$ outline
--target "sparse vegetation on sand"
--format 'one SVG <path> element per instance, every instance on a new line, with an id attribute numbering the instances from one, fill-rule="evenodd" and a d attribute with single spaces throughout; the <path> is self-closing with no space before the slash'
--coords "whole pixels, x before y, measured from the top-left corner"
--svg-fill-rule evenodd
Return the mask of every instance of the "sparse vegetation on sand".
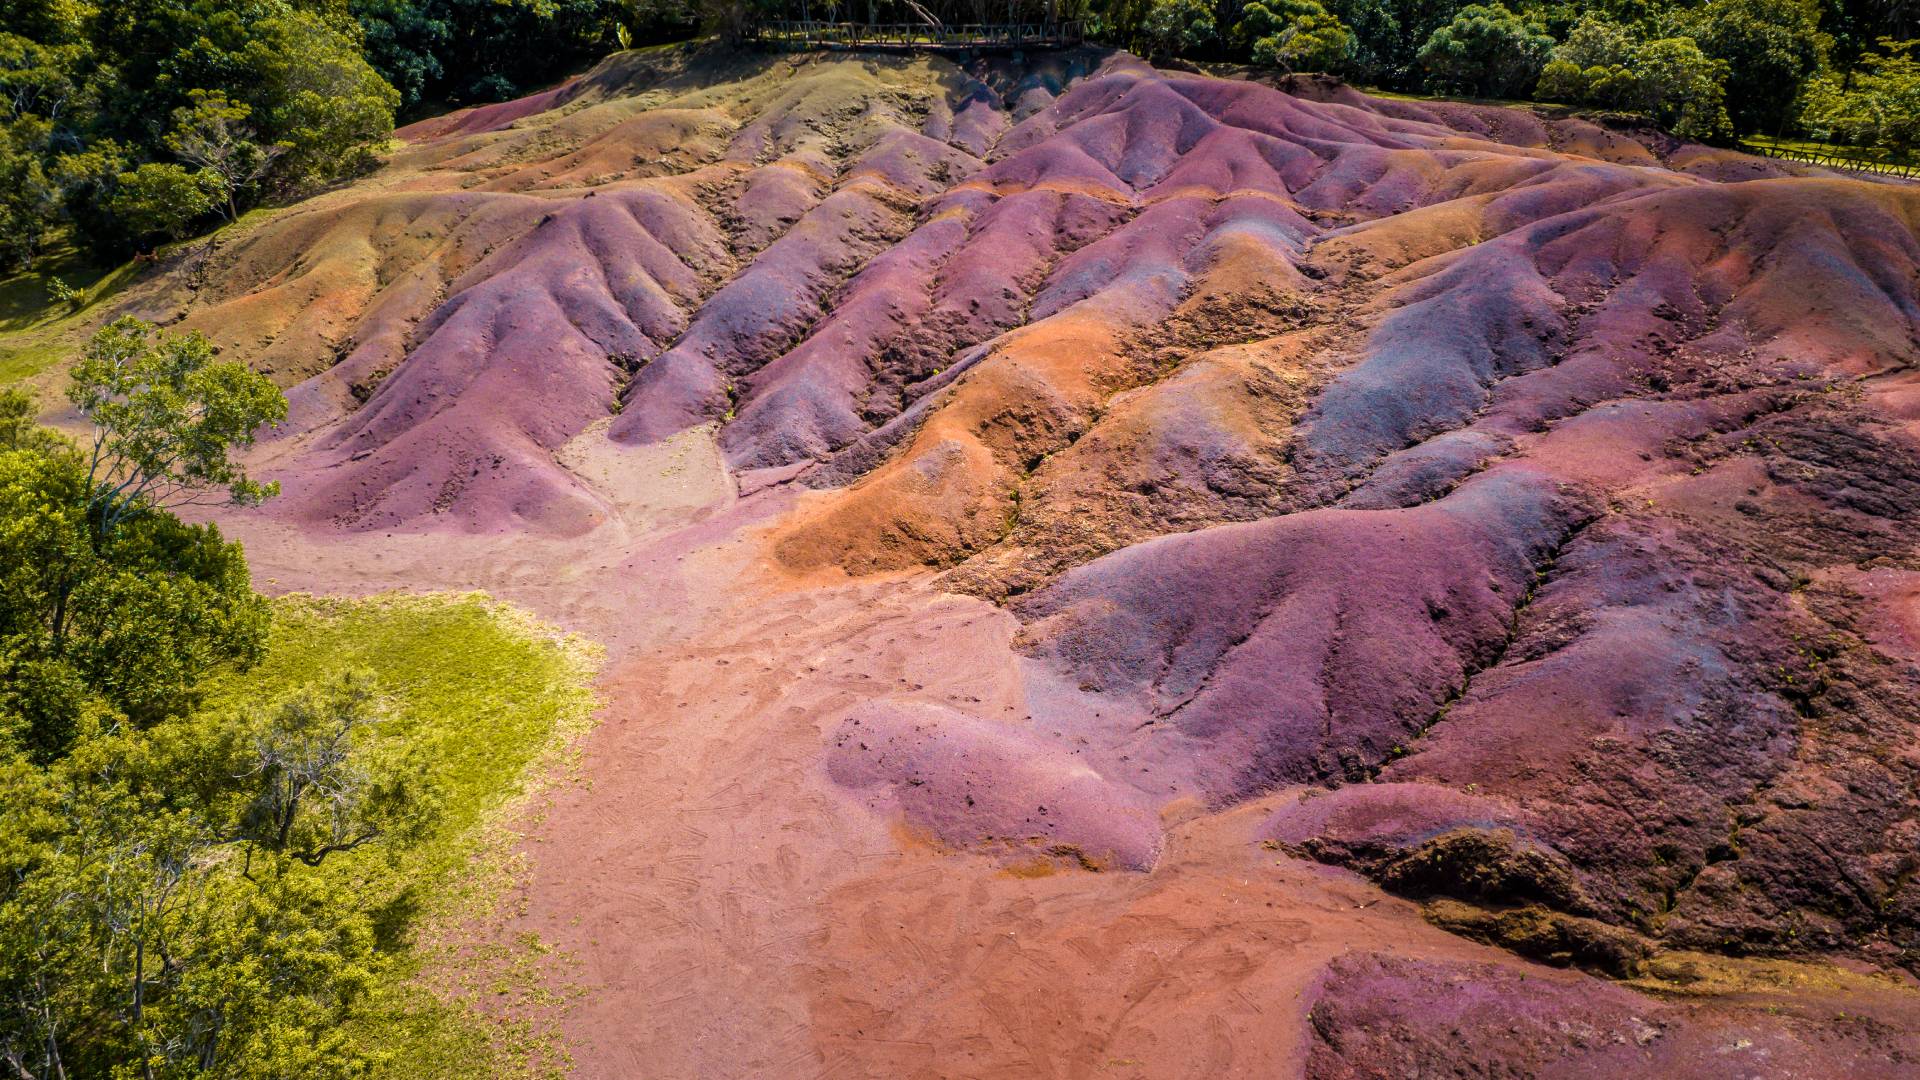
<path id="1" fill-rule="evenodd" d="M 210 680 L 202 708 L 148 729 L 100 733 L 43 771 L 18 760 L 7 768 L 0 817 L 8 882 L 0 903 L 9 1035 L 0 1050 L 36 1077 L 54 1052 L 72 1075 L 108 1075 L 132 1067 L 159 1076 L 461 1076 L 528 1071 L 534 1061 L 557 1061 L 530 1016 L 551 999 L 526 962 L 544 952 L 532 939 L 464 947 L 453 974 L 422 982 L 422 963 L 449 948 L 449 931 L 486 925 L 512 872 L 510 815 L 589 721 L 595 649 L 481 595 L 470 594 L 331 599 L 297 596 L 275 600 L 265 661 Z M 304 765 L 315 776 L 289 841 L 277 848 L 258 821 L 268 787 L 285 793 Z M 309 750 L 344 730 L 344 757 L 322 772 Z"/>
<path id="2" fill-rule="evenodd" d="M 473 593 L 334 598 L 297 595 L 276 600 L 266 660 L 251 670 L 214 681 L 208 709 L 232 713 L 259 702 L 281 700 L 343 668 L 368 674 L 388 716 L 370 753 L 395 754 L 419 766 L 414 780 L 431 794 L 432 822 L 403 849 L 329 864 L 320 869 L 362 910 L 394 916 L 394 937 L 379 959 L 371 992 L 346 1029 L 355 1051 L 378 1075 L 412 1078 L 477 1076 L 519 1074 L 559 1056 L 533 1017 L 554 1001 L 533 965 L 547 950 L 534 939 L 452 943 L 453 930 L 493 927 L 502 893 L 515 872 L 513 818 L 544 780 L 564 770 L 574 743 L 589 724 L 597 700 L 589 683 L 599 663 L 599 649 L 583 639 L 558 632 L 519 608 Z M 421 971 L 436 955 L 450 961 L 427 981 Z"/>
<path id="3" fill-rule="evenodd" d="M 281 392 L 242 365 L 214 360 L 208 341 L 123 317 L 98 332 L 73 368 L 68 400 L 93 429 L 79 444 L 34 423 L 31 397 L 0 391 L 0 1059 L 16 1077 L 464 1076 L 491 1060 L 522 1074 L 545 1055 L 528 1016 L 544 992 L 519 967 L 538 942 L 470 948 L 434 986 L 418 981 L 422 960 L 480 920 L 511 873 L 505 822 L 529 783 L 584 727 L 592 711 L 592 648 L 479 595 L 267 600 L 252 591 L 243 552 L 214 526 L 184 523 L 173 509 L 212 502 L 249 506 L 275 494 L 231 456 L 287 411 Z M 473 1010 L 485 979 L 490 1019 Z"/>

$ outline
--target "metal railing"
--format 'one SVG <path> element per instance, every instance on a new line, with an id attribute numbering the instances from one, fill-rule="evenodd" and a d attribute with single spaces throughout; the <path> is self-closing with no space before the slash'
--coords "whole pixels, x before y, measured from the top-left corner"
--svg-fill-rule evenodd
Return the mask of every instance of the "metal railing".
<path id="1" fill-rule="evenodd" d="M 1920 179 L 1920 165 L 1885 162 L 1862 158 L 1847 157 L 1837 154 L 1803 150 L 1742 141 L 1741 149 L 1749 153 L 1853 172 L 1910 179 Z"/>
<path id="2" fill-rule="evenodd" d="M 802 48 L 990 49 L 1022 49 L 1061 48 L 1079 44 L 1083 39 L 1083 24 L 1077 20 L 1057 23 L 1007 23 L 932 25 L 924 23 L 864 23 L 805 20 L 767 20 L 754 27 L 749 36 L 764 42 Z"/>

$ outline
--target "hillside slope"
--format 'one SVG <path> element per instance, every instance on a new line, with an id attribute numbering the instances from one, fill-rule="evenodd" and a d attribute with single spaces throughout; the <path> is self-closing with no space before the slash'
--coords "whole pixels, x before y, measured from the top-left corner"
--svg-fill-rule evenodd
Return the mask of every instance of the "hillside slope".
<path id="1" fill-rule="evenodd" d="M 536 845 L 528 921 L 582 956 L 588 1003 L 568 1021 L 593 1076 L 652 1061 L 670 1074 L 1189 1075 L 1280 1068 L 1326 1077 L 1481 1067 L 1544 1075 L 1836 1075 L 1920 1069 L 1920 757 L 1920 404 L 1920 193 L 1529 113 L 1160 72 L 1123 54 L 1077 53 L 957 66 L 932 58 L 625 55 L 546 95 L 419 124 L 379 175 L 276 214 L 129 292 L 132 309 L 198 329 L 288 386 L 294 417 L 260 457 L 286 494 L 229 522 L 278 586 L 487 584 L 615 643 L 614 700 L 586 767 L 596 786 L 560 800 Z M 1467 938 L 1692 997 L 1666 1001 L 1543 968 Z"/>

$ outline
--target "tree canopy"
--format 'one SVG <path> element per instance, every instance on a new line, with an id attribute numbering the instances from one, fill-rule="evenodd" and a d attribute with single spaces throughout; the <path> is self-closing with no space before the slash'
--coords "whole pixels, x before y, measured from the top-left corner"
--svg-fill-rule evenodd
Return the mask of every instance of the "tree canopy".
<path id="1" fill-rule="evenodd" d="M 1437 28 L 1418 53 L 1418 60 L 1437 87 L 1489 96 L 1505 97 L 1530 93 L 1554 43 L 1541 21 L 1517 14 L 1500 3 L 1489 5 L 1471 5 L 1458 11 L 1450 22 Z"/>
<path id="2" fill-rule="evenodd" d="M 1774 132 L 1785 125 L 1807 81 L 1826 64 L 1833 40 L 1819 29 L 1822 14 L 1816 0 L 1710 0 L 1705 5 L 1679 13 L 1675 19 L 1706 55 L 1724 62 L 1728 68 L 1726 87 L 1730 114 L 1739 130 Z"/>
<path id="3" fill-rule="evenodd" d="M 1858 69 L 1850 73 L 1827 72 L 1812 81 L 1807 90 L 1802 122 L 1814 135 L 1846 143 L 1883 147 L 1904 158 L 1920 148 L 1920 59 L 1920 40 L 1896 41 L 1885 37 L 1879 41 L 1880 50 L 1861 55 Z"/>
<path id="4" fill-rule="evenodd" d="M 1324 71 L 1342 68 L 1353 58 L 1356 41 L 1350 29 L 1315 0 L 1252 0 L 1242 11 L 1236 34 L 1248 44 L 1253 61 L 1290 71 L 1301 70 Z"/>
<path id="5" fill-rule="evenodd" d="M 286 410 L 278 389 L 240 365 L 214 362 L 203 338 L 166 336 L 125 318 L 103 329 L 74 368 L 72 400 L 97 427 L 83 447 L 35 424 L 35 403 L 19 390 L 0 391 L 0 1061 L 17 1077 L 350 1076 L 362 1071 L 366 1058 L 338 1030 L 368 993 L 379 964 L 379 926 L 338 879 L 301 872 L 371 845 L 411 842 L 434 822 L 434 802 L 414 761 L 376 749 L 385 710 L 374 684 L 350 672 L 242 712 L 199 712 L 205 682 L 219 670 L 245 669 L 263 656 L 269 627 L 268 604 L 252 591 L 242 550 L 211 525 L 186 524 L 167 509 L 207 495 L 248 503 L 272 494 L 235 464 L 231 453 Z"/>
<path id="6" fill-rule="evenodd" d="M 1545 65 L 1535 94 L 1542 99 L 1640 113 L 1684 137 L 1702 140 L 1724 139 L 1731 134 L 1731 123 L 1724 106 L 1727 64 L 1704 54 L 1693 39 L 1679 36 L 1644 41 L 1626 26 L 1591 13 L 1583 17 Z"/>
<path id="7" fill-rule="evenodd" d="M 1095 37 L 1154 56 L 1249 62 L 1288 71 L 1321 70 L 1385 89 L 1534 99 L 1641 116 L 1688 139 L 1725 142 L 1739 134 L 1788 132 L 1883 149 L 1898 157 L 1913 154 L 1914 35 L 1920 31 L 1920 7 L 1869 0 L 1607 0 L 1584 5 L 1540 0 L 1095 0 L 1068 13 L 1087 20 Z"/>
<path id="8" fill-rule="evenodd" d="M 291 193 L 362 168 L 391 132 L 398 97 L 365 58 L 359 27 L 334 5 L 278 0 L 90 3 L 83 0 L 17 0 L 0 36 L 0 82 L 11 91 L 0 103 L 0 169 L 10 162 L 36 185 L 30 196 L 0 191 L 6 217 L 25 221 L 29 202 L 41 209 L 39 218 L 13 246 L 15 262 L 31 257 L 58 212 L 95 251 L 108 255 L 187 234 L 218 210 L 230 218 L 242 207 L 270 193 Z"/>
<path id="9" fill-rule="evenodd" d="M 277 493 L 277 485 L 253 482 L 232 453 L 251 445 L 257 430 L 285 418 L 286 399 L 270 380 L 239 363 L 215 361 L 211 344 L 198 332 L 173 337 L 134 317 L 123 317 L 98 330 L 70 374 L 69 401 L 94 425 L 86 455 L 90 513 L 103 533 L 111 533 L 130 513 L 151 508 L 172 508 L 211 501 L 250 506 Z"/>
<path id="10" fill-rule="evenodd" d="M 403 111 L 498 100 L 537 88 L 611 46 L 621 26 L 645 41 L 688 35 L 700 13 L 682 0 L 112 0 L 8 0 L 0 5 L 0 272 L 29 263 L 45 249 L 51 230 L 63 224 L 104 261 L 193 234 L 268 198 L 291 197 L 368 168 L 388 140 Z"/>
<path id="11" fill-rule="evenodd" d="M 70 398 L 96 426 L 85 448 L 33 425 L 31 401 L 19 391 L 0 392 L 0 753 L 22 753 L 42 762 L 58 757 L 88 733 L 126 723 L 144 727 L 183 713 L 194 703 L 199 682 L 216 665 L 249 663 L 263 648 L 266 609 L 251 590 L 241 552 L 211 525 L 186 525 L 166 509 L 202 500 L 256 502 L 274 490 L 251 480 L 231 456 L 262 425 L 284 417 L 285 399 L 270 382 L 239 365 L 213 362 L 204 339 L 162 337 L 137 320 L 123 319 L 102 330 L 75 368 Z"/>

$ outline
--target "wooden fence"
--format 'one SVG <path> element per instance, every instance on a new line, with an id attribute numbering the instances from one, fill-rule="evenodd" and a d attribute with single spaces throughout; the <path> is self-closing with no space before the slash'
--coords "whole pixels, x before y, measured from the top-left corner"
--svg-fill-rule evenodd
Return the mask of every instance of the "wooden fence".
<path id="1" fill-rule="evenodd" d="M 1749 153 L 1853 172 L 1910 179 L 1920 179 L 1920 165 L 1890 163 L 1842 156 L 1837 154 L 1809 151 L 1763 144 L 1742 142 L 1741 149 Z"/>
<path id="2" fill-rule="evenodd" d="M 985 49 L 1041 49 L 1070 47 L 1083 41 L 1083 25 L 1079 22 L 930 25 L 925 23 L 861 23 L 802 20 L 768 20 L 755 27 L 750 35 L 760 41 L 799 48 L 860 48 L 962 50 Z"/>

